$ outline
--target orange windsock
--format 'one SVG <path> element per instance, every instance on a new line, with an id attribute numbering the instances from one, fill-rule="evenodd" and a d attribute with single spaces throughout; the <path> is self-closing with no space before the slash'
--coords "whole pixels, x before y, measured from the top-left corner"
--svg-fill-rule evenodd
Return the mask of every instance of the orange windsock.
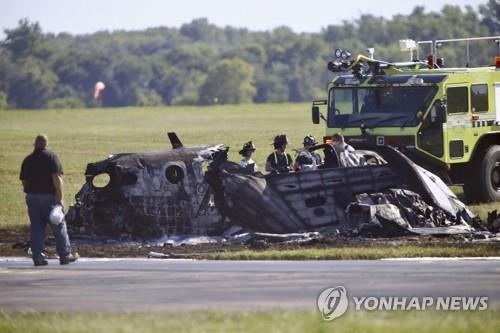
<path id="1" fill-rule="evenodd" d="M 105 85 L 102 81 L 100 81 L 96 83 L 94 89 L 94 99 L 98 99 L 101 95 L 103 90 L 104 90 L 106 86 Z"/>

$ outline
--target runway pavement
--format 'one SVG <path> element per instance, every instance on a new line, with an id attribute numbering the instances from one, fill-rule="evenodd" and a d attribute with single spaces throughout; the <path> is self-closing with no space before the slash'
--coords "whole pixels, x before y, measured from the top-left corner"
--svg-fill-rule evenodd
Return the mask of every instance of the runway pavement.
<path id="1" fill-rule="evenodd" d="M 488 296 L 490 305 L 500 305 L 500 260 L 431 260 L 321 261 L 204 261 L 149 259 L 80 259 L 77 263 L 61 267 L 56 260 L 49 260 L 49 266 L 33 267 L 30 258 L 0 258 L 0 310 L 123 311 L 148 311 L 206 309 L 242 310 L 250 309 L 289 308 L 314 309 L 318 294 L 325 288 L 341 285 L 347 288 L 349 296 Z"/>

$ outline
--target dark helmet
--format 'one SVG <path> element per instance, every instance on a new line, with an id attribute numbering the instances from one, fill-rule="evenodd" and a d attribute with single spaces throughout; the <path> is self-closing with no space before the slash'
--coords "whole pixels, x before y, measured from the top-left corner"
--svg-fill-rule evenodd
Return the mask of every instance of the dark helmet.
<path id="1" fill-rule="evenodd" d="M 247 151 L 255 151 L 256 149 L 256 147 L 252 141 L 249 141 L 245 143 L 242 148 L 239 152 L 240 155 L 245 155 L 243 154 Z"/>
<path id="2" fill-rule="evenodd" d="M 273 143 L 275 149 L 276 149 L 284 145 L 287 145 L 289 142 L 287 135 L 283 134 L 282 134 L 275 136 Z"/>
<path id="3" fill-rule="evenodd" d="M 316 140 L 314 136 L 310 135 L 309 135 L 305 137 L 304 136 L 303 145 L 306 147 L 314 146 L 317 145 L 318 142 Z"/>

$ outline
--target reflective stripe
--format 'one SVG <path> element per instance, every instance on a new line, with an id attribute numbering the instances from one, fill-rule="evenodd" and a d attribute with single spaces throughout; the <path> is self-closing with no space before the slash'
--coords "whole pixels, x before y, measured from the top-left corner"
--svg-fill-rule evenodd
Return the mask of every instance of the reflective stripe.
<path id="1" fill-rule="evenodd" d="M 278 156 L 276 151 L 274 152 L 275 166 L 278 167 Z M 284 153 L 286 162 L 286 166 L 290 165 L 289 164 L 288 154 L 286 153 Z"/>
<path id="2" fill-rule="evenodd" d="M 500 121 L 488 120 L 478 120 L 480 121 L 476 121 L 472 122 L 472 127 L 476 128 L 477 127 L 481 127 L 496 126 L 500 126 Z M 468 125 L 467 127 L 469 127 Z"/>

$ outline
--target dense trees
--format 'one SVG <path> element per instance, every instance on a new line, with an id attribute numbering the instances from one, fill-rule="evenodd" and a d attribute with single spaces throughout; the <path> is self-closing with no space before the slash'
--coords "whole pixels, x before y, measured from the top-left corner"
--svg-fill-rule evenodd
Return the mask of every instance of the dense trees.
<path id="1" fill-rule="evenodd" d="M 235 104 L 252 102 L 256 90 L 253 84 L 253 68 L 242 60 L 237 58 L 235 59 L 226 59 L 220 61 L 209 69 L 207 77 L 199 89 L 199 101 L 203 104 Z"/>
<path id="2" fill-rule="evenodd" d="M 479 11 L 482 16 L 482 22 L 488 29 L 491 33 L 496 35 L 500 34 L 500 3 L 496 0 L 490 0 L 487 4 L 479 7 Z"/>
<path id="3" fill-rule="evenodd" d="M 397 15 L 389 19 L 366 14 L 351 22 L 328 26 L 316 34 L 295 33 L 285 26 L 264 32 L 256 32 L 228 27 L 220 28 L 201 18 L 183 25 L 178 29 L 161 27 L 138 31 L 99 32 L 89 35 L 45 34 L 38 23 L 20 20 L 17 27 L 5 30 L 5 38 L 0 45 L 0 108 L 66 108 L 106 106 L 193 104 L 306 101 L 325 94 L 324 87 L 332 77 L 325 67 L 334 47 L 342 47 L 355 53 L 362 52 L 368 47 L 375 47 L 377 58 L 389 60 L 407 60 L 409 55 L 399 51 L 397 41 L 402 38 L 423 40 L 500 34 L 500 3 L 496 0 L 490 0 L 478 8 L 466 7 L 444 6 L 440 12 L 426 12 L 424 7 L 416 7 L 410 15 Z M 497 46 L 489 41 L 471 45 L 471 65 L 490 62 Z M 438 50 L 448 65 L 465 65 L 465 45 L 446 45 Z M 93 87 L 98 80 L 106 83 L 102 101 L 96 103 L 93 99 Z M 421 54 L 429 52 L 422 47 Z"/>
<path id="4" fill-rule="evenodd" d="M 6 40 L 3 46 L 8 50 L 9 50 L 14 58 L 21 58 L 37 54 L 41 44 L 41 41 L 43 37 L 41 29 L 38 23 L 31 24 L 27 19 L 21 19 L 19 22 L 18 27 L 14 29 L 5 29 Z"/>

